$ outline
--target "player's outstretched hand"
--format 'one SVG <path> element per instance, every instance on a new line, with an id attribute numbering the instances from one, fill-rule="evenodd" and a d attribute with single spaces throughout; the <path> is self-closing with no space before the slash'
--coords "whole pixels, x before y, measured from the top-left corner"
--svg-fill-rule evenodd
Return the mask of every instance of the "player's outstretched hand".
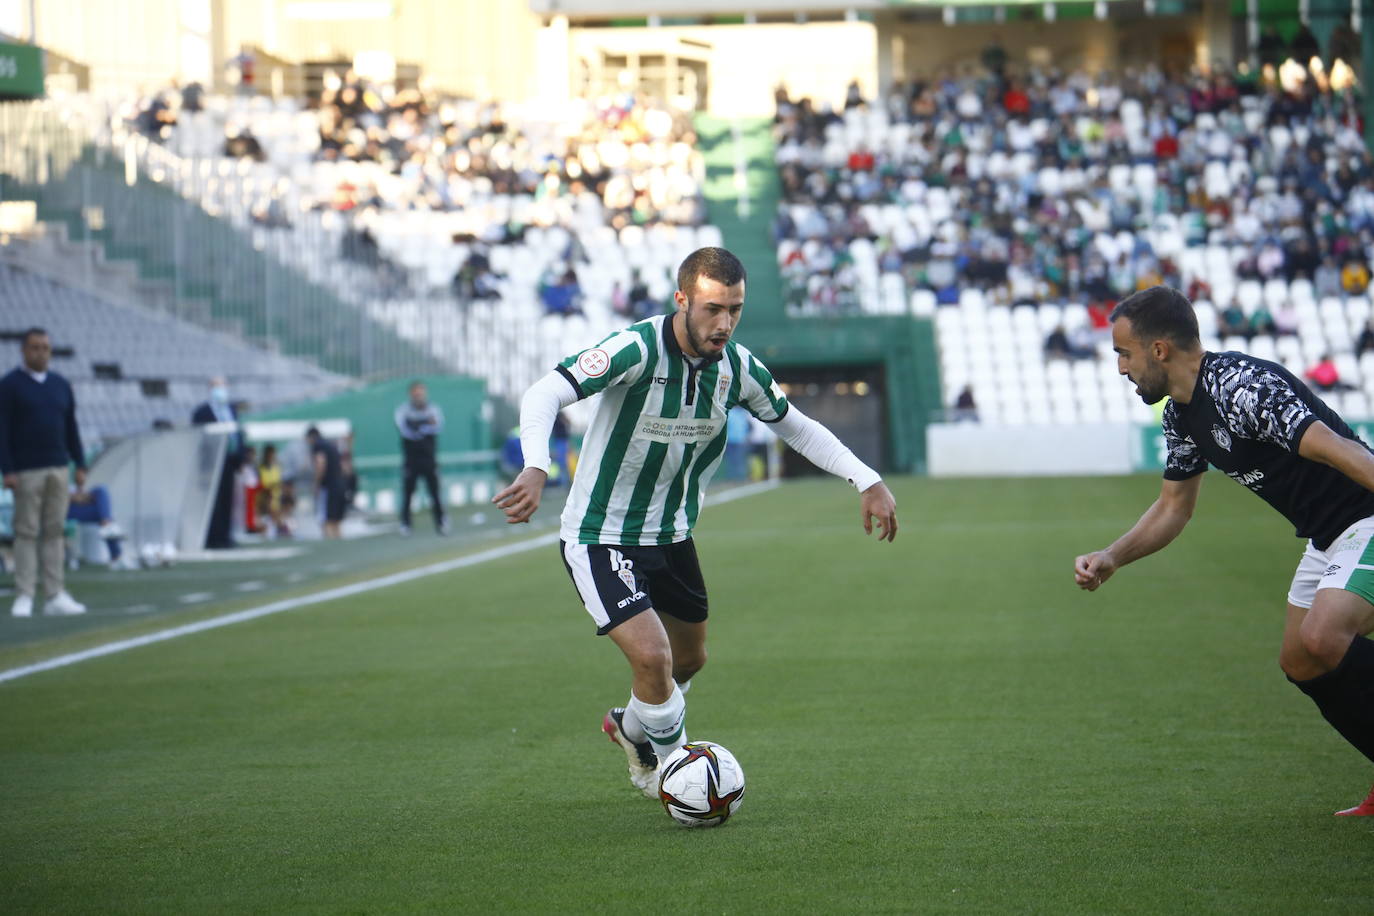
<path id="1" fill-rule="evenodd" d="M 528 522 L 539 507 L 548 473 L 533 467 L 523 469 L 512 483 L 493 497 L 492 502 L 505 513 L 509 525 Z"/>
<path id="2" fill-rule="evenodd" d="M 877 482 L 861 493 L 861 519 L 866 534 L 872 534 L 875 518 L 880 529 L 879 540 L 891 542 L 895 537 L 898 528 L 896 516 L 895 501 L 890 491 L 883 482 Z"/>
<path id="3" fill-rule="evenodd" d="M 1075 561 L 1075 581 L 1079 587 L 1089 591 L 1093 591 L 1106 582 L 1115 571 L 1118 566 L 1108 551 L 1104 550 L 1084 555 L 1078 556 Z"/>

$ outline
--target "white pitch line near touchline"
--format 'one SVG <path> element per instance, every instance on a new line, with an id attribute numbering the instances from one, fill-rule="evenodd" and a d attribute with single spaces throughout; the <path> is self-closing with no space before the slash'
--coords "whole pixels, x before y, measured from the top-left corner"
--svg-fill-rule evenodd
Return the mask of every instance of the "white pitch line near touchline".
<path id="1" fill-rule="evenodd" d="M 504 558 L 556 543 L 559 539 L 557 531 L 536 537 L 365 581 L 337 587 L 135 637 L 98 645 L 89 649 L 6 670 L 0 670 L 0 683 L 149 645 L 256 619 L 307 606 L 352 596 Z M 772 480 L 742 486 L 724 492 L 708 504 L 716 505 L 776 488 L 780 484 Z"/>

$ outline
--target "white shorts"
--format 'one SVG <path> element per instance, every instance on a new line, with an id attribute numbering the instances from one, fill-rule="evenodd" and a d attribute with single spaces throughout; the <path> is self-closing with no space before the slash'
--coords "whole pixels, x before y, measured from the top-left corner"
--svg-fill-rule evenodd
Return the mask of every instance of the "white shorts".
<path id="1" fill-rule="evenodd" d="M 1294 575 L 1288 596 L 1289 603 L 1302 608 L 1311 608 L 1318 590 L 1330 588 L 1344 589 L 1358 594 L 1374 605 L 1374 543 L 1374 515 L 1354 523 L 1339 535 L 1325 551 L 1319 550 L 1309 541 Z"/>

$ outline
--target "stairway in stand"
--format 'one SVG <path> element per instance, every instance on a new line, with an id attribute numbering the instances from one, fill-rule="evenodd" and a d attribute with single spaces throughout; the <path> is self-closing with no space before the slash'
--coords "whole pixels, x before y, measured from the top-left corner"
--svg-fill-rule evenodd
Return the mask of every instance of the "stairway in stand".
<path id="1" fill-rule="evenodd" d="M 706 167 L 705 193 L 708 221 L 722 230 L 724 246 L 742 259 L 748 272 L 746 327 L 779 323 L 784 320 L 783 288 L 770 228 L 781 195 L 770 118 L 727 119 L 699 114 L 695 124 Z"/>

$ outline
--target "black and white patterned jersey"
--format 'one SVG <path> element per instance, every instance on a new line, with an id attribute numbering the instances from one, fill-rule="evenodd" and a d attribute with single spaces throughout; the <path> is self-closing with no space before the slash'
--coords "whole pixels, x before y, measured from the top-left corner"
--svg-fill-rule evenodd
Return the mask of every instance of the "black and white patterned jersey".
<path id="1" fill-rule="evenodd" d="M 1299 457 L 1298 446 L 1309 425 L 1320 420 L 1340 436 L 1359 440 L 1350 427 L 1300 380 L 1281 365 L 1234 351 L 1204 354 L 1193 396 L 1187 405 L 1172 401 L 1164 409 L 1162 424 L 1168 452 L 1164 478 L 1182 481 L 1205 471 L 1210 463 L 1261 497 L 1294 524 L 1298 537 L 1310 538 L 1317 549 L 1324 549 L 1351 523 L 1374 514 L 1374 494 L 1330 466 Z"/>

